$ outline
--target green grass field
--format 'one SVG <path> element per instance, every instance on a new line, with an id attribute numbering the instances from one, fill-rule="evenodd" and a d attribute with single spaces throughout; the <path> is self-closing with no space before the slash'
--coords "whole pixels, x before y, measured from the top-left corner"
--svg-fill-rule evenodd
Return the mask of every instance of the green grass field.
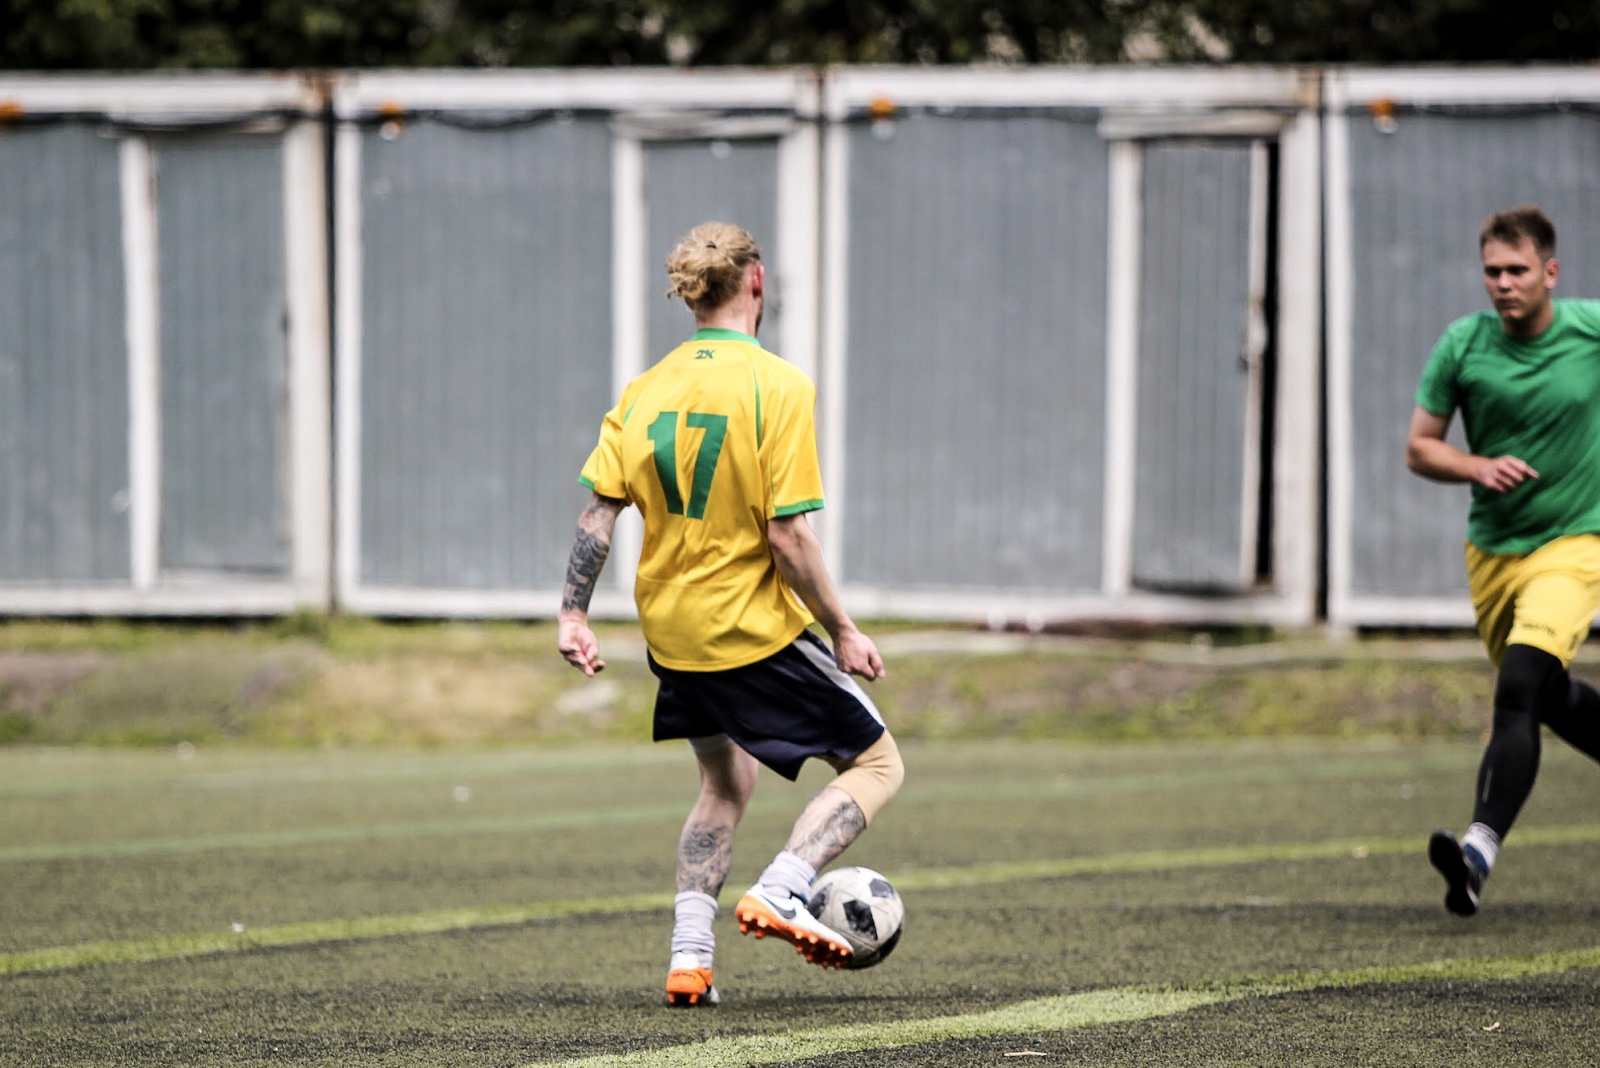
<path id="1" fill-rule="evenodd" d="M 806 966 L 788 947 L 739 937 L 728 908 L 718 920 L 720 1009 L 683 1012 L 661 1006 L 676 832 L 696 785 L 687 747 L 266 749 L 203 745 L 142 749 L 0 748 L 0 1065 L 991 1065 L 1592 1065 L 1600 994 L 1600 769 L 1551 743 L 1539 785 L 1472 921 L 1448 916 L 1422 846 L 1432 827 L 1463 825 L 1479 750 L 1476 740 L 1301 740 L 1092 743 L 1026 738 L 909 742 L 907 787 L 847 858 L 887 872 L 907 900 L 907 931 L 893 958 L 876 969 L 844 974 Z M 822 773 L 793 786 L 766 774 L 740 836 L 726 904 L 761 869 Z"/>

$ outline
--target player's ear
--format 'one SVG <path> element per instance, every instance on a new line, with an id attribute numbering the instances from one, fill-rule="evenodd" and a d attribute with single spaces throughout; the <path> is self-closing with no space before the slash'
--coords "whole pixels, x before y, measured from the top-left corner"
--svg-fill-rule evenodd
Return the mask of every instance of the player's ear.
<path id="1" fill-rule="evenodd" d="M 1557 282 L 1560 270 L 1560 265 L 1558 260 L 1553 257 L 1545 261 L 1544 265 L 1545 275 L 1545 280 L 1547 288 L 1554 288 Z"/>
<path id="2" fill-rule="evenodd" d="M 752 296 L 762 296 L 764 292 L 764 266 L 759 260 L 752 264 L 751 281 L 751 288 Z"/>

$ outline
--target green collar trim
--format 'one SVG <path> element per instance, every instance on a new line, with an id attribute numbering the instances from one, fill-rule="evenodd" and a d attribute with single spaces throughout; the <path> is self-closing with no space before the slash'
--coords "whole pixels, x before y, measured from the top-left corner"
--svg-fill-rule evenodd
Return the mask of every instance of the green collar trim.
<path id="1" fill-rule="evenodd" d="M 734 330 L 723 328 L 706 327 L 697 329 L 690 341 L 708 340 L 721 341 L 740 341 L 760 345 L 756 338 Z"/>

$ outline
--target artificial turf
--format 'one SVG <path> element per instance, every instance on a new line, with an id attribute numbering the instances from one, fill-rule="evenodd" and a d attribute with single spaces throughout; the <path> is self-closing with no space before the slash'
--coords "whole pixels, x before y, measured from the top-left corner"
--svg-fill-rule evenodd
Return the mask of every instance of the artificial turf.
<path id="1" fill-rule="evenodd" d="M 1475 745 L 1307 742 L 1122 746 L 977 742 L 907 746 L 907 788 L 847 857 L 897 879 L 908 904 L 907 934 L 880 968 L 844 974 L 806 967 L 789 948 L 738 937 L 726 912 L 719 922 L 718 982 L 726 1002 L 713 1012 L 668 1011 L 660 1005 L 674 839 L 695 787 L 692 759 L 677 746 L 505 752 L 8 750 L 0 759 L 0 1063 L 24 1065 L 526 1065 L 598 1057 L 659 1064 L 672 1048 L 702 1064 L 741 1063 L 738 1041 L 769 1041 L 763 1063 L 987 1065 L 1029 1049 L 1062 1064 L 1456 1064 L 1463 1051 L 1492 1063 L 1592 1064 L 1600 919 L 1600 768 L 1555 746 L 1474 921 L 1448 916 L 1421 848 L 1430 829 L 1464 822 L 1477 754 Z M 797 786 L 765 777 L 740 838 L 729 890 L 735 894 L 781 844 L 788 821 L 826 776 L 809 772 Z M 1127 1019 L 1033 1030 L 948 1035 L 948 1022 L 1066 998 L 1130 1005 Z M 857 1047 L 816 1053 L 817 1038 L 843 1027 Z M 1456 974 L 1428 972 L 1439 961 L 1471 962 Z"/>

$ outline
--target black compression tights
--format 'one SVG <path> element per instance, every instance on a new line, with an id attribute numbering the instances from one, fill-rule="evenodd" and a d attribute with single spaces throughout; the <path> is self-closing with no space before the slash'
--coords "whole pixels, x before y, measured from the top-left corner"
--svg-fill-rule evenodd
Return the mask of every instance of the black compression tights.
<path id="1" fill-rule="evenodd" d="M 1495 684 L 1493 731 L 1480 767 L 1473 821 L 1485 824 L 1504 838 L 1532 789 L 1537 774 L 1541 750 L 1540 727 L 1541 722 L 1569 744 L 1600 761 L 1600 696 L 1591 686 L 1572 680 L 1555 656 L 1530 646 L 1515 644 L 1506 648 Z"/>
<path id="2" fill-rule="evenodd" d="M 1600 761 L 1600 695 L 1592 686 L 1574 679 L 1570 681 L 1566 698 L 1559 706 L 1542 709 L 1542 721 L 1559 737 L 1576 749 L 1586 754 L 1596 761 Z"/>

